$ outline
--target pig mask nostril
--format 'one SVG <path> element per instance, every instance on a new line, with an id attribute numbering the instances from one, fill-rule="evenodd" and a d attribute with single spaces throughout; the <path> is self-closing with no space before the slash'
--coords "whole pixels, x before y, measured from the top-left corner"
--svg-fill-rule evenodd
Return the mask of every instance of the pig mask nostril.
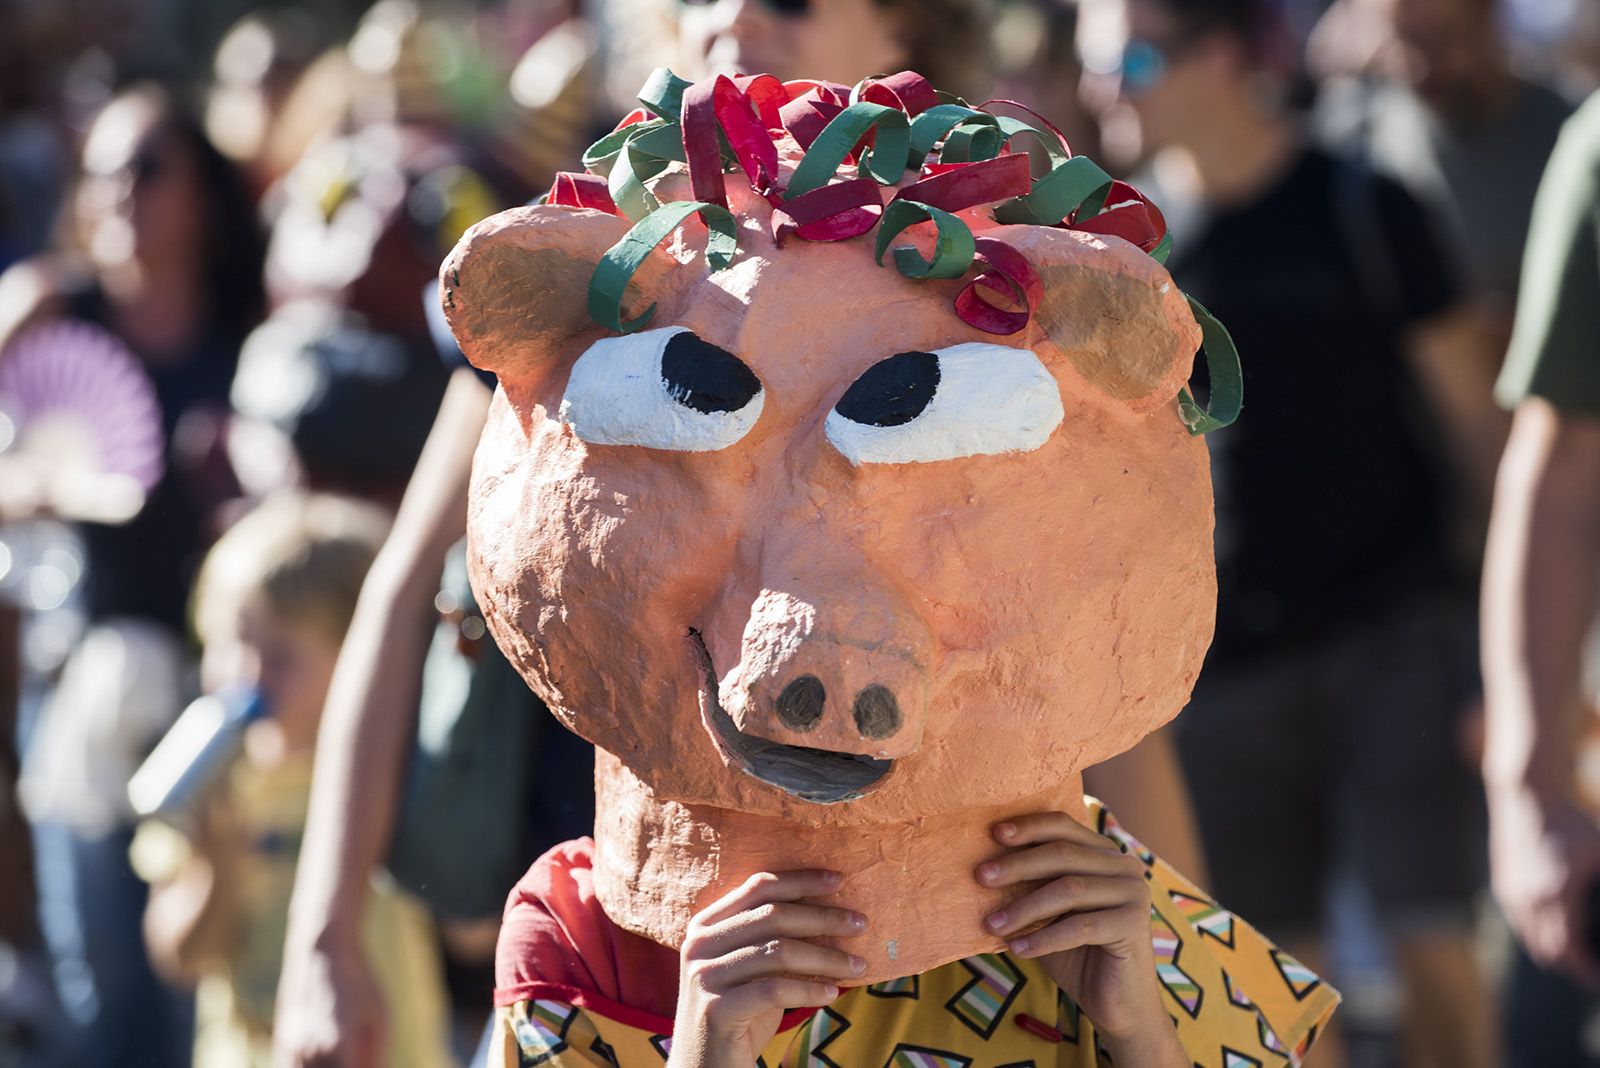
<path id="1" fill-rule="evenodd" d="M 811 730 L 820 719 L 824 710 L 826 693 L 823 683 L 813 675 L 803 675 L 794 679 L 783 688 L 776 700 L 776 711 L 779 718 L 787 727 L 802 732 Z"/>
<path id="2" fill-rule="evenodd" d="M 692 628 L 687 632 L 703 676 L 703 713 L 712 736 L 721 751 L 744 772 L 791 795 L 816 803 L 837 803 L 855 799 L 877 787 L 894 766 L 894 760 L 782 744 L 742 733 L 718 701 L 718 676 L 700 632 Z M 822 685 L 818 679 L 817 690 L 821 703 Z M 791 686 L 808 676 L 790 681 Z"/>
<path id="3" fill-rule="evenodd" d="M 893 735 L 901 726 L 901 714 L 892 691 L 881 685 L 873 684 L 866 687 L 859 692 L 853 705 L 853 716 L 862 735 L 867 738 L 880 739 Z"/>

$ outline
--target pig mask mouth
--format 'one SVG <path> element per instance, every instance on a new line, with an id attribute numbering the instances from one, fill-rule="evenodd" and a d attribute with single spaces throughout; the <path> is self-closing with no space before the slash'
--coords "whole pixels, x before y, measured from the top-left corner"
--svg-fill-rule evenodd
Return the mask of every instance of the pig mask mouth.
<path id="1" fill-rule="evenodd" d="M 894 760 L 783 744 L 745 734 L 722 707 L 718 697 L 718 676 L 700 631 L 690 627 L 688 635 L 703 675 L 702 698 L 706 727 L 719 751 L 748 775 L 791 795 L 815 803 L 839 803 L 859 798 L 875 787 L 892 769 Z"/>

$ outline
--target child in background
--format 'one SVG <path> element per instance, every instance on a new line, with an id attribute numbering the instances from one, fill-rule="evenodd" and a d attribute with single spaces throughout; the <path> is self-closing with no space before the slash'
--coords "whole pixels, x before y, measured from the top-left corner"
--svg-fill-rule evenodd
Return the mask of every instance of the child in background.
<path id="1" fill-rule="evenodd" d="M 334 665 L 366 572 L 388 528 L 387 518 L 377 509 L 333 496 L 291 494 L 269 499 L 234 525 L 207 555 L 197 583 L 192 618 L 203 647 L 201 678 L 208 693 L 251 686 L 261 693 L 267 714 L 248 725 L 242 750 L 203 801 L 191 836 L 155 819 L 142 825 L 133 845 L 135 867 L 152 885 L 144 928 L 152 959 L 166 973 L 198 983 L 195 1066 L 269 1064 L 272 1022 L 289 901 L 308 802 L 316 734 Z M 374 883 L 363 924 L 363 945 L 386 1002 L 389 1034 L 369 1036 L 391 1067 L 450 1065 L 440 961 L 426 915 L 395 890 Z"/>

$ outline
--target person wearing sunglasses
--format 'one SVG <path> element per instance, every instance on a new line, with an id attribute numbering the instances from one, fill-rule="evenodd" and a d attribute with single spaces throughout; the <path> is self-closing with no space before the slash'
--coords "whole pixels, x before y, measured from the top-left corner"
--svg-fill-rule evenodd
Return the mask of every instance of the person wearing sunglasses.
<path id="1" fill-rule="evenodd" d="M 1209 438 L 1217 488 L 1218 616 L 1216 639 L 1177 735 L 1219 901 L 1248 915 L 1313 969 L 1325 964 L 1323 914 L 1335 865 L 1352 863 L 1394 954 L 1404 994 L 1405 1063 L 1486 1065 L 1495 1054 L 1494 1016 L 1471 949 L 1473 910 L 1485 884 L 1482 790 L 1458 739 L 1476 691 L 1472 567 L 1454 547 L 1463 487 L 1488 478 L 1473 466 L 1476 436 L 1495 424 L 1488 382 L 1472 378 L 1484 333 L 1467 303 L 1431 212 L 1393 181 L 1310 144 L 1285 100 L 1274 59 L 1285 51 L 1268 5 L 1247 0 L 1084 0 L 1079 26 L 1083 100 L 1100 117 L 1106 154 L 1142 170 L 1133 182 L 1163 206 L 1176 243 L 1170 266 L 1176 282 L 1226 321 L 1246 361 L 1246 409 L 1237 424 Z M 1340 1063 L 1336 1042 L 1312 1057 L 1314 1067 Z"/>
<path id="2" fill-rule="evenodd" d="M 783 79 L 805 76 L 851 84 L 868 75 L 914 68 L 935 83 L 981 100 L 987 78 L 987 7 L 978 0 L 677 0 L 679 62 L 681 73 L 772 73 Z"/>

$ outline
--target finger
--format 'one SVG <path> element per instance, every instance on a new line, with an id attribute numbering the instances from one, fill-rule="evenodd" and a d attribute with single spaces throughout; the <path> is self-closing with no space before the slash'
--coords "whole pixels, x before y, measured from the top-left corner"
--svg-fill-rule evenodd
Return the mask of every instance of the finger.
<path id="1" fill-rule="evenodd" d="M 838 985 L 823 981 L 782 976 L 764 977 L 736 987 L 722 995 L 728 1015 L 734 1018 L 750 1018 L 767 1011 L 826 1005 L 836 999 L 840 992 Z"/>
<path id="2" fill-rule="evenodd" d="M 699 913 L 696 919 L 702 926 L 709 926 L 738 913 L 769 902 L 796 901 L 810 897 L 822 897 L 836 892 L 842 879 L 840 872 L 823 869 L 802 869 L 777 873 L 757 873 Z"/>
<path id="3" fill-rule="evenodd" d="M 1141 875 L 1068 875 L 1054 880 L 985 917 L 985 926 L 993 933 L 1004 936 L 1043 921 L 1049 921 L 1071 914 L 1141 904 L 1148 908 L 1149 890 Z"/>
<path id="4" fill-rule="evenodd" d="M 734 915 L 716 924 L 693 932 L 692 957 L 708 958 L 722 956 L 736 949 L 783 937 L 807 939 L 823 937 L 849 938 L 860 934 L 867 928 L 867 920 L 861 914 L 845 908 L 801 902 L 776 902 L 761 905 Z"/>
<path id="5" fill-rule="evenodd" d="M 863 958 L 835 948 L 797 939 L 775 939 L 762 944 L 743 947 L 714 962 L 700 971 L 702 984 L 714 991 L 725 992 L 738 985 L 769 976 L 788 976 L 797 978 L 851 980 L 863 975 L 866 964 Z"/>
<path id="6" fill-rule="evenodd" d="M 1062 812 L 1054 811 L 1023 815 L 996 824 L 993 829 L 994 837 L 1003 844 L 1010 846 L 1022 846 L 1050 840 L 1066 840 L 1093 847 L 1105 847 L 1110 840 Z"/>
<path id="7" fill-rule="evenodd" d="M 1138 859 L 1103 844 L 1097 847 L 1064 840 L 1054 840 L 1006 853 L 980 864 L 976 871 L 977 880 L 985 886 L 1004 887 L 1020 882 L 1044 880 L 1069 875 L 1109 876 L 1124 875 L 1143 876 L 1144 867 Z"/>
<path id="8" fill-rule="evenodd" d="M 1089 946 L 1097 947 L 1116 956 L 1131 957 L 1140 951 L 1148 952 L 1150 945 L 1149 909 L 1132 903 L 1113 908 L 1079 912 L 1062 918 L 1030 934 L 1010 939 L 1008 949 L 1017 956 L 1028 958 Z"/>

